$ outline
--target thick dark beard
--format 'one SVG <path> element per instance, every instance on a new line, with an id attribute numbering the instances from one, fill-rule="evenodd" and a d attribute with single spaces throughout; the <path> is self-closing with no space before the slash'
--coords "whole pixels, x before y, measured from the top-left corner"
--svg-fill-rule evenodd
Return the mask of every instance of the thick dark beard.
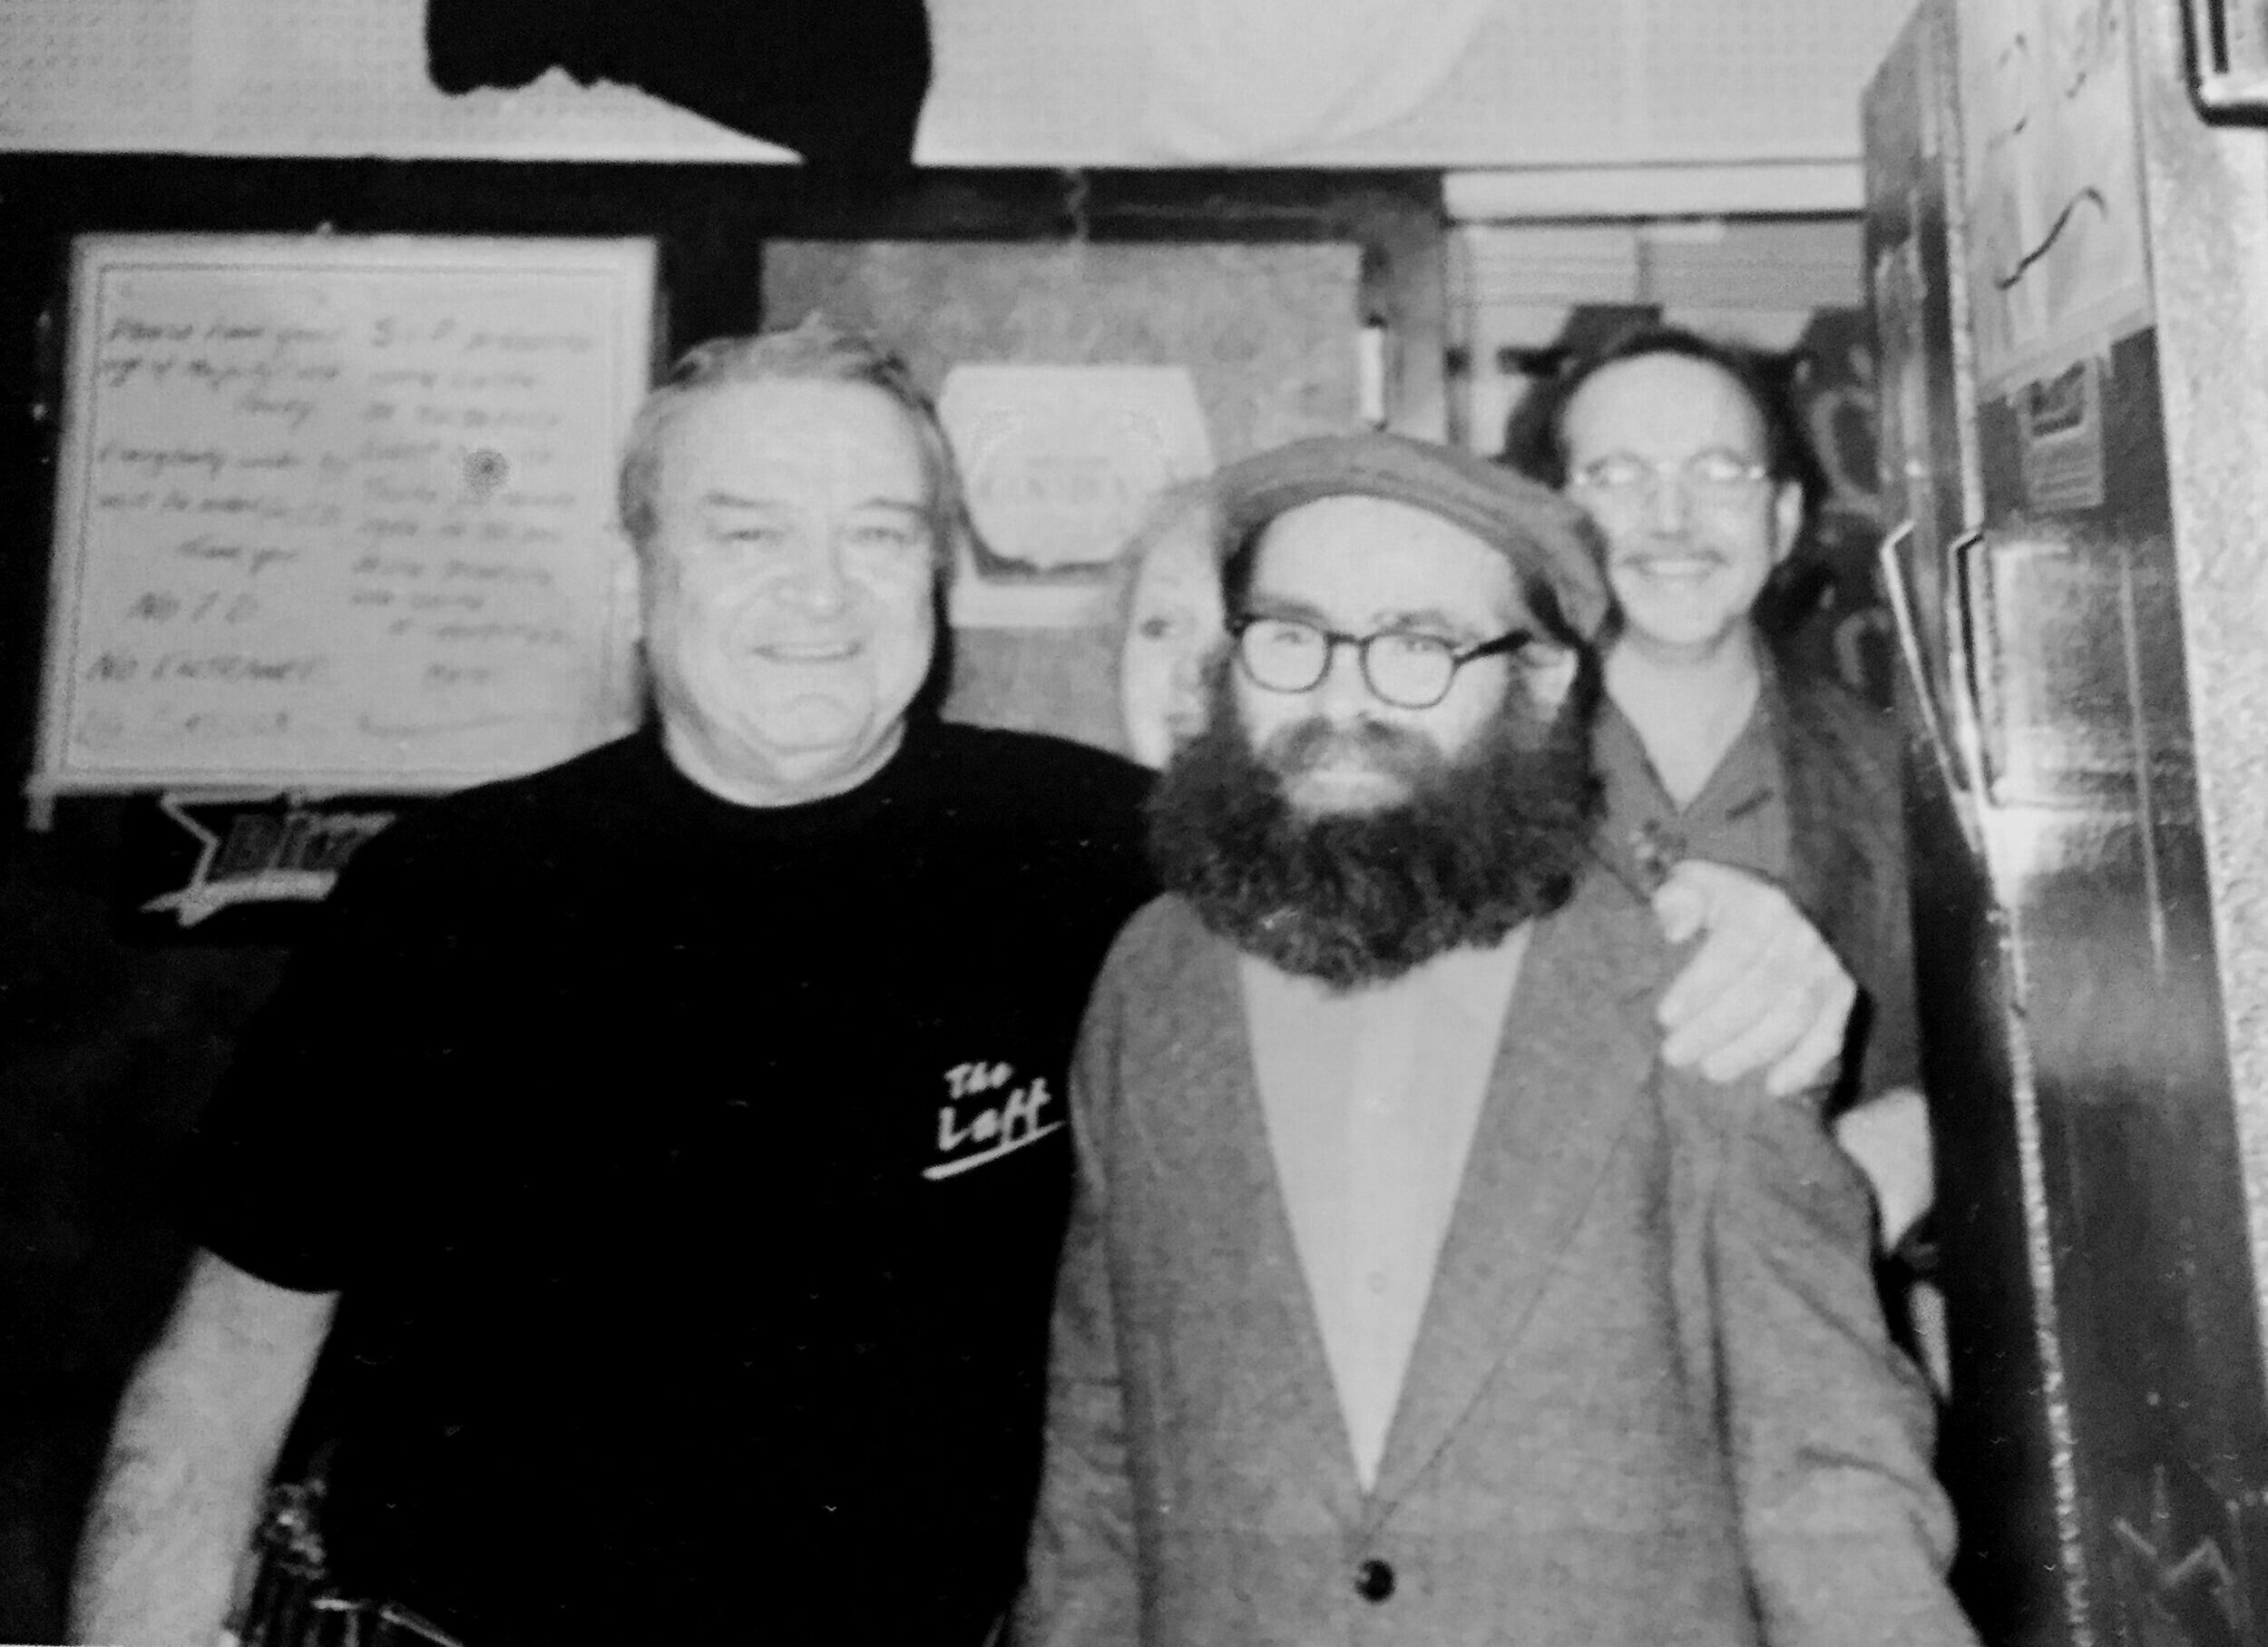
<path id="1" fill-rule="evenodd" d="M 1518 687 L 1476 745 L 1453 764 L 1432 757 L 1431 748 L 1383 727 L 1367 729 L 1362 739 L 1413 787 L 1406 800 L 1374 811 L 1314 817 L 1293 809 L 1277 766 L 1295 763 L 1328 736 L 1320 726 L 1295 729 L 1268 760 L 1255 751 L 1228 691 L 1225 669 L 1214 674 L 1208 727 L 1171 760 L 1149 802 L 1149 855 L 1164 886 L 1189 899 L 1207 928 L 1241 950 L 1340 990 L 1393 979 L 1460 946 L 1492 946 L 1522 923 L 1563 906 L 1590 853 L 1599 794 L 1588 754 L 1596 673 L 1589 665 L 1549 729 L 1541 732 Z"/>

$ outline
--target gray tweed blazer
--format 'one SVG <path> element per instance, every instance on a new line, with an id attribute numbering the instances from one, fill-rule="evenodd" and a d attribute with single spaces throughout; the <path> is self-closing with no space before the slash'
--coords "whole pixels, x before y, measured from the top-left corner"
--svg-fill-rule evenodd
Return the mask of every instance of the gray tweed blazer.
<path id="1" fill-rule="evenodd" d="M 1813 1100 L 1768 1101 L 1755 1088 L 1714 1088 L 1660 1067 L 1650 1011 L 1671 961 L 1650 912 L 1608 875 L 1594 874 L 1530 943 L 1375 1489 L 1356 1475 L 1264 1131 L 1232 952 L 1171 897 L 1150 904 L 1120 936 L 1092 997 L 1072 1078 L 1079 1174 L 1053 1320 L 1046 1466 L 1015 1641 L 1217 1647 L 1339 1642 L 1866 1647 L 1971 1642 L 1941 1578 L 1951 1550 L 1950 1516 L 1930 1473 L 1931 1407 L 1920 1378 L 1886 1341 L 1871 1277 L 1869 1203 L 1855 1171 L 1823 1133 Z"/>

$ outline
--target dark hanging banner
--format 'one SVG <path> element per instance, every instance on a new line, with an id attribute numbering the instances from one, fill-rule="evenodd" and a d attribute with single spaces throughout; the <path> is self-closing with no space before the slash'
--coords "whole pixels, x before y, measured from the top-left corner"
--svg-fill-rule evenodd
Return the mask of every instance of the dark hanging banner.
<path id="1" fill-rule="evenodd" d="M 932 74 L 930 31 L 923 0 L 429 0 L 426 28 L 429 74 L 438 89 L 450 93 L 526 85 L 556 65 L 586 85 L 601 79 L 629 84 L 752 136 L 794 150 L 813 168 L 855 172 L 885 171 L 910 165 L 915 128 Z"/>

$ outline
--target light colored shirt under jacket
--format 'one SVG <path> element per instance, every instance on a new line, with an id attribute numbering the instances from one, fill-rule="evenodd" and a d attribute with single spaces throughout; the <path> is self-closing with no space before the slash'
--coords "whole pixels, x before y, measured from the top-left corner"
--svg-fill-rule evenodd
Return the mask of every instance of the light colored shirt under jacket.
<path id="1" fill-rule="evenodd" d="M 1291 975 L 1250 955 L 1239 957 L 1244 1002 L 1268 1139 L 1361 1482 L 1373 1486 L 1453 1208 L 1528 938 L 1524 926 L 1492 947 L 1454 949 L 1390 982 L 1336 994 L 1316 980 Z"/>

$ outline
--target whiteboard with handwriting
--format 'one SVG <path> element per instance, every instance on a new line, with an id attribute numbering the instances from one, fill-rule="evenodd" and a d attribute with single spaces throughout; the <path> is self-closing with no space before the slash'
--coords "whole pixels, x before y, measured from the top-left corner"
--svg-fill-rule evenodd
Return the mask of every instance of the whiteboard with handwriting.
<path id="1" fill-rule="evenodd" d="M 625 730 L 635 715 L 633 581 L 613 524 L 616 452 L 652 369 L 654 260 L 650 240 L 100 235 L 75 242 L 47 664 L 34 794 L 216 785 L 410 792 L 450 788 L 548 765 Z"/>

